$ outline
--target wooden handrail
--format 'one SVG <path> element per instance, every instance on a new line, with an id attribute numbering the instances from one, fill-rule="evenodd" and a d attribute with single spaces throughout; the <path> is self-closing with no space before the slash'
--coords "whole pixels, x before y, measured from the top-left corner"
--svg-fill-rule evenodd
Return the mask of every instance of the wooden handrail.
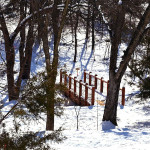
<path id="1" fill-rule="evenodd" d="M 65 73 L 64 85 L 65 83 L 67 86 L 67 77 L 69 77 L 69 89 L 71 89 L 72 88 L 71 83 L 72 80 L 74 80 L 74 93 L 75 95 L 77 90 L 76 87 L 77 82 L 79 85 L 79 99 L 81 99 L 82 93 L 82 88 L 84 85 L 85 89 L 85 102 L 87 98 L 88 100 L 86 93 L 88 90 L 88 89 L 95 91 L 95 89 L 97 89 L 98 84 L 98 80 L 100 80 L 100 92 L 103 93 L 103 91 L 104 85 L 102 84 L 106 83 L 107 85 L 107 95 L 108 93 L 109 84 L 109 80 L 107 81 L 103 80 L 103 77 L 99 78 L 97 75 L 93 75 L 91 74 L 92 72 L 87 73 L 84 69 L 84 79 L 82 83 L 81 79 L 79 82 L 76 78 L 77 77 L 71 77 L 71 73 L 69 76 Z M 125 87 L 119 89 L 122 91 L 122 105 L 125 105 Z M 91 86 L 92 84 L 91 85 L 92 81 L 92 78 L 94 78 L 94 90 L 93 90 L 93 86 Z M 88 80 L 89 85 L 88 86 L 86 78 L 88 74 L 89 76 L 89 82 Z M 62 81 L 61 77 L 62 78 L 63 78 L 61 75 L 60 80 L 61 83 Z M 92 93 L 92 98 L 93 96 L 96 93 Z M 91 100 L 91 104 L 93 104 L 93 100 Z"/>

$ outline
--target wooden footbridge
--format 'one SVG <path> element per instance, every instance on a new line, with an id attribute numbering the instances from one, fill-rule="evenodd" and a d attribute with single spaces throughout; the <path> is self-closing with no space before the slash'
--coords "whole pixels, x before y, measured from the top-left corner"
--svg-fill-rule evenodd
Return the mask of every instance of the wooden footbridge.
<path id="1" fill-rule="evenodd" d="M 84 71 L 84 78 L 82 82 L 82 80 L 78 80 L 77 77 L 73 77 L 70 73 L 69 76 L 65 71 L 61 69 L 60 72 L 60 84 L 64 85 L 66 86 L 65 95 L 66 96 L 72 100 L 72 101 L 78 105 L 83 106 L 87 106 L 94 105 L 95 102 L 95 94 L 103 95 L 105 98 L 105 100 L 108 92 L 109 83 L 109 80 L 107 81 L 104 80 L 102 76 L 100 79 L 97 75 L 92 75 L 92 72 L 88 72 Z M 125 103 L 125 87 L 122 87 L 120 90 L 121 99 L 121 103 L 124 107 Z M 103 103 L 104 105 L 104 101 L 102 102 L 99 101 L 101 100 L 96 100 L 99 103 Z"/>

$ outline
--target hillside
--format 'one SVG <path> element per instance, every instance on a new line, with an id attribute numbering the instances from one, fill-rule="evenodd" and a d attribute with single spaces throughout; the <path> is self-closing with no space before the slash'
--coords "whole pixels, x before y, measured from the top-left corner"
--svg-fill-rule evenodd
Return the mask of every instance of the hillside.
<path id="1" fill-rule="evenodd" d="M 62 134 L 68 138 L 60 144 L 50 143 L 54 148 L 63 150 L 66 149 L 77 150 L 75 149 L 82 150 L 109 149 L 129 149 L 144 150 L 148 150 L 150 145 L 149 141 L 150 131 L 150 102 L 144 101 L 136 103 L 139 99 L 135 96 L 133 96 L 139 89 L 135 86 L 130 86 L 127 81 L 131 80 L 126 74 L 122 81 L 121 86 L 125 86 L 126 90 L 126 100 L 124 108 L 119 102 L 118 107 L 118 127 L 111 129 L 102 130 L 102 119 L 104 110 L 104 106 L 99 105 L 96 101 L 94 106 L 86 106 L 82 107 L 76 106 L 73 103 L 72 106 L 64 106 L 64 114 L 60 118 L 55 116 L 55 130 L 62 126 L 64 130 L 63 130 Z M 73 76 L 77 76 L 76 68 L 79 68 L 79 74 L 78 79 L 83 79 L 83 71 L 86 70 L 103 78 L 108 81 L 108 75 L 109 59 L 104 59 L 104 55 L 109 45 L 106 44 L 107 35 L 102 38 L 98 35 L 96 36 L 97 40 L 94 53 L 89 49 L 91 49 L 90 40 L 85 46 L 84 35 L 83 33 L 78 35 L 79 43 L 78 50 L 77 61 L 74 65 L 73 60 L 74 52 L 73 45 L 69 43 L 70 37 L 66 34 L 62 37 L 65 38 L 65 44 L 63 40 L 59 49 L 60 50 L 59 55 L 60 55 L 58 73 L 61 67 L 66 70 L 69 75 L 70 72 Z M 44 58 L 40 48 L 35 44 L 34 48 L 31 69 L 32 70 L 31 74 L 34 74 L 40 71 L 45 69 Z M 45 121 L 39 119 L 39 123 L 33 122 L 30 123 L 29 130 L 34 131 L 45 131 Z M 8 102 L 8 96 L 1 96 L 4 106 L 1 110 L 3 114 L 6 114 L 9 109 L 14 105 L 15 101 Z M 9 130 L 11 122 L 14 117 L 10 116 L 4 121 L 6 124 L 6 129 Z M 101 96 L 96 95 L 95 100 L 101 100 L 106 98 Z M 77 131 L 77 114 L 75 113 L 79 113 L 79 126 Z M 22 123 L 21 129 L 27 130 L 26 126 Z M 1 78 L 1 82 L 5 84 L 6 80 Z M 56 81 L 59 83 L 59 73 Z M 120 48 L 124 51 L 124 44 Z M 110 54 L 106 53 L 106 58 L 108 58 Z M 119 53 L 118 58 L 118 62 L 121 55 Z M 47 117 L 43 114 L 40 114 L 44 117 Z M 52 52 L 50 57 L 53 57 Z M 50 48 L 51 46 L 51 40 L 50 42 Z"/>

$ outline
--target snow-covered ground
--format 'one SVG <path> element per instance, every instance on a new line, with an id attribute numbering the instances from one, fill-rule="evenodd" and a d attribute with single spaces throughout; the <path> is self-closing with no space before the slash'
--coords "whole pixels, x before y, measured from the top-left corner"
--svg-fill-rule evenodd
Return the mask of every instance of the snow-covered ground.
<path id="1" fill-rule="evenodd" d="M 127 102 L 125 107 L 122 110 L 118 105 L 118 125 L 119 126 L 114 129 L 108 130 L 102 130 L 102 118 L 103 114 L 104 106 L 96 105 L 88 107 L 81 107 L 79 115 L 79 128 L 77 131 L 77 117 L 75 111 L 74 106 L 65 107 L 64 115 L 60 118 L 56 118 L 56 126 L 61 125 L 65 128 L 64 129 L 63 134 L 68 138 L 61 144 L 55 144 L 54 147 L 59 149 L 62 150 L 66 149 L 69 150 L 75 150 L 79 149 L 80 150 L 90 150 L 107 149 L 112 150 L 116 149 L 131 150 L 135 149 L 136 150 L 148 150 L 150 145 L 150 142 L 149 138 L 150 134 L 150 103 L 146 104 L 137 104 L 129 102 Z M 77 109 L 79 110 L 79 105 Z"/>
<path id="2" fill-rule="evenodd" d="M 102 119 L 104 110 L 104 106 L 99 105 L 96 101 L 94 106 L 85 107 L 73 106 L 64 106 L 64 114 L 60 118 L 55 116 L 55 130 L 62 126 L 64 130 L 63 130 L 62 134 L 68 138 L 61 143 L 62 144 L 50 143 L 51 147 L 61 150 L 92 150 L 96 149 L 111 150 L 117 149 L 132 150 L 148 150 L 150 145 L 150 102 L 136 103 L 138 99 L 134 96 L 129 98 L 131 94 L 138 91 L 137 86 L 131 87 L 127 84 L 126 80 L 131 80 L 125 75 L 121 84 L 121 87 L 124 86 L 126 87 L 126 103 L 124 107 L 118 104 L 118 125 L 115 129 L 105 130 L 102 129 Z M 95 49 L 94 53 L 91 53 L 91 43 L 88 43 L 86 48 L 85 41 L 81 40 L 79 41 L 77 61 L 76 65 L 73 62 L 74 53 L 73 46 L 69 44 L 64 46 L 63 41 L 60 47 L 60 52 L 59 69 L 63 68 L 67 70 L 68 74 L 71 73 L 75 76 L 77 75 L 76 68 L 80 68 L 79 73 L 79 78 L 83 79 L 83 72 L 86 68 L 87 71 L 92 71 L 92 73 L 104 78 L 106 80 L 108 80 L 108 74 L 109 60 L 107 59 L 104 60 L 104 53 L 106 58 L 108 58 L 108 53 L 105 54 L 106 49 L 109 45 L 105 42 L 105 38 L 101 39 L 99 35 L 97 35 L 97 40 Z M 33 56 L 32 67 L 31 69 L 33 74 L 39 71 L 45 69 L 43 64 L 44 60 L 43 56 L 40 52 L 39 47 L 35 46 Z M 31 123 L 30 130 L 36 130 L 45 131 L 45 121 L 40 121 L 40 123 Z M 2 111 L 5 114 L 12 106 L 14 102 L 7 103 L 7 97 L 4 96 L 2 101 L 6 103 Z M 5 120 L 6 128 L 10 122 L 12 118 L 10 117 Z M 79 39 L 83 39 L 86 36 L 82 34 L 77 36 Z M 78 125 L 78 131 L 77 128 L 77 115 L 79 112 Z M 124 50 L 125 46 L 121 44 L 120 49 Z M 66 34 L 68 41 L 72 38 Z M 100 97 L 96 96 L 95 99 L 101 100 Z M 59 76 L 58 74 L 57 82 L 59 82 Z M 37 52 L 40 55 L 37 58 Z M 120 58 L 121 53 L 117 56 Z M 52 47 L 50 41 L 50 47 Z M 62 38 L 66 39 L 65 37 Z"/>

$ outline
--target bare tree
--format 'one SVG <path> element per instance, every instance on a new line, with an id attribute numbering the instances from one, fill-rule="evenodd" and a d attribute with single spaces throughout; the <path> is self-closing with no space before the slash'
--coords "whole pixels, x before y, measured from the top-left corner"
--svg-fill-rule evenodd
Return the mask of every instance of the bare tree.
<path id="1" fill-rule="evenodd" d="M 117 113 L 118 97 L 120 85 L 121 80 L 126 70 L 128 64 L 131 58 L 131 56 L 134 52 L 137 46 L 138 45 L 143 34 L 146 29 L 148 22 L 149 24 L 150 14 L 150 3 L 147 8 L 144 12 L 142 16 L 141 15 L 140 20 L 136 28 L 135 28 L 128 45 L 125 51 L 119 66 L 117 69 L 117 60 L 118 48 L 122 38 L 123 28 L 125 24 L 126 15 L 127 11 L 127 1 L 123 0 L 121 5 L 118 4 L 118 1 L 115 1 L 116 6 L 115 4 L 116 10 L 115 8 L 116 14 L 113 19 L 112 17 L 110 28 L 111 27 L 111 53 L 110 59 L 109 74 L 109 83 L 108 96 L 107 96 L 105 108 L 103 117 L 103 121 L 110 121 L 115 125 L 117 125 Z"/>
<path id="2" fill-rule="evenodd" d="M 50 62 L 50 58 L 47 58 L 49 55 L 46 57 L 46 54 L 49 54 L 48 48 L 43 48 L 46 50 L 44 50 L 46 61 L 47 74 L 48 74 L 49 85 L 50 85 L 47 92 L 50 96 L 48 100 L 47 101 L 48 106 L 47 113 L 47 117 L 46 130 L 54 130 L 54 112 L 55 96 L 54 98 L 55 92 L 55 83 L 57 74 L 58 60 L 59 58 L 58 49 L 61 37 L 61 35 L 65 22 L 68 9 L 68 6 L 70 2 L 70 0 L 66 0 L 64 10 L 63 10 L 61 19 L 59 22 L 59 12 L 58 7 L 59 1 L 55 0 L 54 2 L 53 9 L 52 18 L 53 24 L 54 42 L 54 56 L 51 64 Z M 45 41 L 43 38 L 43 42 Z M 60 27 L 59 25 L 60 23 Z"/>
<path id="3" fill-rule="evenodd" d="M 30 12 L 27 13 L 31 15 L 28 15 L 25 19 L 25 13 L 26 15 L 25 9 L 21 14 L 20 12 L 20 16 L 16 29 L 10 35 L 7 24 L 7 19 L 5 13 L 7 12 L 6 10 L 7 6 L 14 6 L 10 8 L 15 8 L 16 11 L 15 5 L 20 4 L 20 11 L 26 8 L 21 3 L 23 2 L 18 3 L 18 1 L 10 1 L 10 5 L 9 3 L 4 6 L 4 8 L 0 7 L 0 30 L 2 31 L 4 39 L 5 44 L 6 62 L 7 70 L 7 74 L 8 92 L 9 100 L 18 99 L 20 89 L 22 78 L 29 78 L 30 70 L 31 59 L 32 53 L 32 48 L 34 41 L 33 33 L 34 29 L 33 22 L 35 16 L 35 18 L 40 14 L 45 14 L 51 11 L 52 9 L 52 7 L 43 8 L 38 10 L 39 11 L 33 11 L 33 1 L 30 1 L 28 4 Z M 15 82 L 14 75 L 15 53 L 14 42 L 19 32 L 21 33 L 21 40 L 19 49 L 20 53 L 20 71 L 18 77 L 18 78 Z M 27 39 L 25 42 L 25 39 L 26 35 L 25 34 L 25 26 L 28 22 L 29 27 Z M 11 10 L 12 13 L 13 11 L 12 15 L 9 14 L 8 16 L 13 16 L 14 18 L 14 10 Z"/>

